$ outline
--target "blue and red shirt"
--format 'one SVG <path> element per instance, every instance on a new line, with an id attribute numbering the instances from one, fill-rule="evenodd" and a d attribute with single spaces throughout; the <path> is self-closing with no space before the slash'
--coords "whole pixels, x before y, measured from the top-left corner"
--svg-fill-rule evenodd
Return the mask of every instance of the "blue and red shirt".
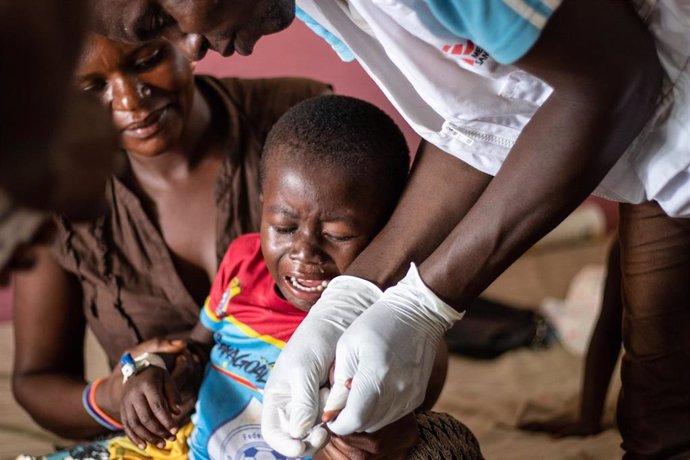
<path id="1" fill-rule="evenodd" d="M 264 452 L 278 459 L 286 458 L 274 451 L 262 439 L 260 429 L 263 390 L 269 374 L 280 352 L 306 314 L 280 297 L 262 256 L 258 234 L 248 234 L 238 238 L 228 247 L 201 314 L 201 323 L 214 333 L 214 344 L 207 369 L 200 390 L 194 419 L 195 429 L 190 442 L 190 457 L 195 458 L 260 458 Z"/>

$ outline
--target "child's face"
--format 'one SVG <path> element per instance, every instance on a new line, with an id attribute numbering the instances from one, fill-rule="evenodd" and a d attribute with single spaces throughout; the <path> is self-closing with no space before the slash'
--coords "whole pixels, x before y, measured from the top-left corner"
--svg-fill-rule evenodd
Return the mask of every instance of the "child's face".
<path id="1" fill-rule="evenodd" d="M 352 177 L 319 164 L 294 165 L 277 152 L 266 164 L 263 188 L 263 203 L 261 233 L 262 252 L 270 272 L 284 298 L 301 310 L 308 311 L 318 299 L 330 280 L 336 276 L 342 274 L 355 258 L 366 246 L 379 230 L 384 212 L 384 203 L 376 189 L 375 181 Z"/>
<path id="2" fill-rule="evenodd" d="M 166 41 L 160 40 L 137 45 L 116 42 L 99 35 L 91 34 L 85 46 L 77 73 L 77 83 L 82 90 L 99 96 L 109 110 L 120 137 L 121 148 L 140 155 L 152 156 L 165 151 L 179 141 L 185 128 L 193 100 L 194 86 L 192 66 L 183 55 Z"/>

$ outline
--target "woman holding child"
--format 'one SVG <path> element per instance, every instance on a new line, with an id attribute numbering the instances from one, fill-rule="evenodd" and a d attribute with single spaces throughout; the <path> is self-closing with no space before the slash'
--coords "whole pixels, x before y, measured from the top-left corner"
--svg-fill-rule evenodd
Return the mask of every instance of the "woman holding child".
<path id="1" fill-rule="evenodd" d="M 200 390 L 189 438 L 190 458 L 241 458 L 278 455 L 261 439 L 260 428 L 264 386 L 273 364 L 291 336 L 332 280 L 342 274 L 386 222 L 406 182 L 409 159 L 405 138 L 395 124 L 382 110 L 355 98 L 331 95 L 309 99 L 293 107 L 276 123 L 267 138 L 261 162 L 262 204 L 261 232 L 244 235 L 231 242 L 190 339 L 204 348 L 213 346 Z M 335 438 L 313 458 L 320 460 L 371 458 L 401 459 L 480 458 L 479 448 L 471 432 L 448 415 L 431 413 L 413 414 L 412 410 L 404 417 L 375 434 L 360 433 Z M 175 383 L 166 369 L 150 365 L 126 379 L 121 413 L 127 436 L 143 450 L 149 445 L 162 445 L 181 430 L 170 401 L 175 401 Z M 436 352 L 433 376 L 426 389 L 426 400 L 415 411 L 430 409 L 438 396 L 445 376 L 446 360 L 445 345 Z M 308 435 L 310 445 L 320 447 L 329 434 L 322 427 Z M 314 455 L 316 448 L 298 455 L 302 457 Z M 141 413 L 151 413 L 154 417 L 144 420 Z"/>
<path id="2" fill-rule="evenodd" d="M 110 109 L 127 162 L 127 170 L 109 180 L 106 191 L 108 207 L 101 217 L 91 223 L 75 225 L 63 217 L 57 218 L 57 239 L 52 248 L 37 248 L 38 262 L 33 270 L 16 276 L 16 354 L 13 381 L 16 398 L 40 425 L 65 437 L 84 439 L 103 435 L 126 426 L 132 440 L 149 441 L 149 454 L 155 454 L 173 434 L 190 435 L 189 425 L 181 426 L 193 409 L 209 343 L 185 341 L 198 321 L 200 308 L 230 242 L 242 234 L 259 230 L 261 217 L 259 167 L 260 152 L 269 130 L 283 113 L 300 101 L 329 91 L 327 85 L 303 79 L 245 80 L 193 76 L 193 66 L 165 41 L 154 41 L 140 46 L 118 43 L 93 34 L 86 45 L 76 77 L 82 90 L 97 94 Z M 403 457 L 417 440 L 417 424 L 431 434 L 444 427 L 452 437 L 457 429 L 469 442 L 455 447 L 478 450 L 470 432 L 447 416 L 421 415 L 416 420 L 411 414 L 381 434 L 334 438 L 320 455 L 324 459 L 345 459 L 357 454 L 371 459 L 370 451 L 388 458 Z M 131 399 L 123 400 L 123 378 L 118 361 L 125 351 L 136 357 L 147 351 L 163 355 L 179 394 L 180 408 L 172 408 L 176 426 L 163 427 L 154 420 L 155 407 L 132 406 Z M 91 328 L 108 356 L 113 373 L 89 384 L 85 383 L 83 358 L 85 325 Z M 445 375 L 445 353 L 440 353 L 435 381 L 430 382 L 428 409 L 437 397 Z M 122 436 L 109 442 L 88 445 L 94 449 L 137 449 Z M 385 220 L 371 217 L 369 226 L 354 246 L 358 252 Z M 398 131 L 399 143 L 405 150 L 398 176 L 404 178 L 408 161 L 404 140 Z M 323 264 L 331 277 L 342 272 L 346 266 Z M 431 446 L 423 442 L 415 452 L 424 459 Z M 371 200 L 378 198 L 379 190 L 368 190 Z M 375 215 L 389 215 L 391 204 Z M 40 317 L 45 325 L 36 329 L 35 318 Z M 283 299 L 284 307 L 299 311 Z M 206 449 L 197 439 L 196 449 Z"/>
<path id="3" fill-rule="evenodd" d="M 259 229 L 260 211 L 258 164 L 264 138 L 275 121 L 294 103 L 329 91 L 326 84 L 300 79 L 246 80 L 193 76 L 193 65 L 164 40 L 138 45 L 121 44 L 93 34 L 84 50 L 77 78 L 80 88 L 100 97 L 110 109 L 128 165 L 123 173 L 109 180 L 106 191 L 107 207 L 100 219 L 78 226 L 58 217 L 56 242 L 53 248 L 37 248 L 38 263 L 32 271 L 17 276 L 15 318 L 16 350 L 13 386 L 16 398 L 39 424 L 65 437 L 84 438 L 105 433 L 104 427 L 118 428 L 122 376 L 117 361 L 125 350 L 180 353 L 176 361 L 178 381 L 188 388 L 182 417 L 191 411 L 202 366 L 183 342 L 152 338 L 186 338 L 194 323 L 228 243 L 241 234 Z M 84 376 L 83 345 L 86 324 L 91 328 L 106 352 L 113 372 L 87 386 Z"/>

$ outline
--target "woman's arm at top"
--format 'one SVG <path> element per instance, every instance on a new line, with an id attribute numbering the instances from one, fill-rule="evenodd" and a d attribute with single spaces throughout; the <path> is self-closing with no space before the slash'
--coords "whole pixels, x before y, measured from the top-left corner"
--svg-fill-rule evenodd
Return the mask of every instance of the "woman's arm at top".
<path id="1" fill-rule="evenodd" d="M 85 321 L 82 311 L 81 289 L 77 280 L 58 265 L 47 247 L 38 246 L 34 249 L 37 263 L 31 270 L 15 273 L 15 297 L 14 316 L 15 338 L 15 357 L 12 381 L 15 398 L 39 425 L 64 437 L 75 438 L 84 438 L 102 433 L 104 429 L 93 420 L 82 407 L 81 396 L 85 386 L 83 350 Z"/>
<path id="2" fill-rule="evenodd" d="M 422 279 L 438 295 L 458 308 L 477 295 L 522 253 L 572 211 L 597 185 L 630 144 L 652 114 L 660 91 L 662 74 L 651 36 L 627 2 L 565 0 L 545 27 L 538 42 L 516 65 L 549 83 L 555 91 L 526 126 L 500 171 L 485 189 L 470 187 L 481 194 L 471 197 L 464 195 L 448 196 L 444 189 L 462 191 L 461 181 L 471 180 L 477 173 L 460 174 L 453 177 L 434 173 L 427 160 L 419 164 L 400 205 L 386 228 L 350 267 L 349 273 L 386 286 L 395 282 L 411 260 L 423 261 L 419 269 Z M 472 197 L 476 201 L 470 209 L 467 205 Z M 442 223 L 437 227 L 430 226 L 430 222 Z"/>

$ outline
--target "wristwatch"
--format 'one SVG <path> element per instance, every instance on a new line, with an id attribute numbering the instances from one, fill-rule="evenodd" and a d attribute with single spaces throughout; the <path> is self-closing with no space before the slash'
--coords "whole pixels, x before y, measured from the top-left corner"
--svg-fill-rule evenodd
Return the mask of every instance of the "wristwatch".
<path id="1" fill-rule="evenodd" d="M 167 370 L 164 360 L 158 354 L 145 352 L 133 358 L 130 353 L 126 353 L 120 358 L 121 372 L 123 376 L 123 384 L 130 378 L 150 366 L 155 366 Z"/>

